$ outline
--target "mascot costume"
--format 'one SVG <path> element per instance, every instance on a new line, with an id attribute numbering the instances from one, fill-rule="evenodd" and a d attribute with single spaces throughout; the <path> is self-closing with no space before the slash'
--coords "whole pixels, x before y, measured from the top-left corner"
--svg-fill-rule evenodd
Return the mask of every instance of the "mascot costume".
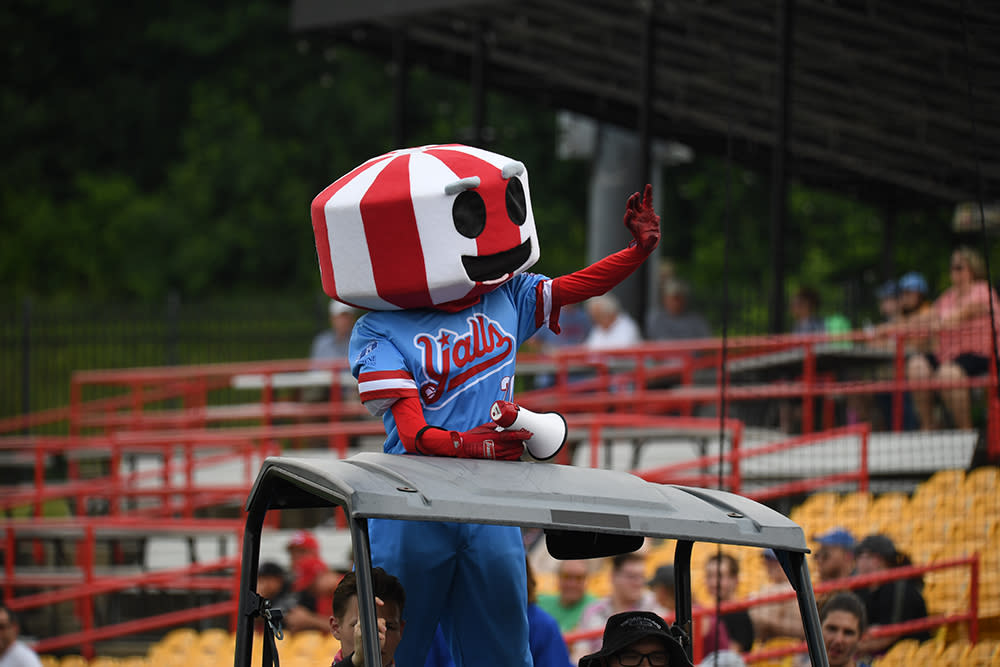
<path id="1" fill-rule="evenodd" d="M 383 417 L 386 432 L 385 453 L 504 460 L 520 460 L 533 433 L 520 427 L 500 431 L 489 415 L 496 401 L 512 401 L 517 347 L 544 325 L 557 332 L 560 307 L 605 293 L 633 272 L 659 244 L 659 219 L 651 207 L 651 186 L 629 198 L 623 220 L 635 239 L 629 246 L 577 272 L 554 278 L 526 272 L 539 258 L 538 240 L 530 201 L 527 171 L 522 163 L 496 153 L 461 145 L 433 145 L 390 152 L 365 162 L 324 189 L 312 203 L 311 212 L 324 291 L 332 298 L 367 311 L 354 326 L 349 353 L 361 400 L 372 413 Z M 457 665 L 530 667 L 526 597 L 525 557 L 520 529 L 512 526 L 369 520 L 373 564 L 399 577 L 407 592 L 406 629 L 397 654 L 399 667 L 422 667 L 439 622 Z"/>

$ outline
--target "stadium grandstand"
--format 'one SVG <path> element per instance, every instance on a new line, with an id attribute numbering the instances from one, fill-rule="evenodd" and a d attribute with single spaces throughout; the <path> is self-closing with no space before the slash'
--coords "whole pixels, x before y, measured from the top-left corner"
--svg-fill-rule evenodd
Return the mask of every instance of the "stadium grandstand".
<path id="1" fill-rule="evenodd" d="M 813 554 L 808 559 L 818 596 L 890 581 L 920 581 L 928 616 L 872 630 L 878 638 L 927 633 L 929 640 L 899 639 L 875 666 L 997 667 L 1000 663 L 1000 391 L 998 384 L 995 278 L 968 254 L 939 258 L 951 282 L 987 295 L 964 324 L 948 298 L 922 315 L 898 305 L 904 291 L 929 291 L 894 275 L 907 249 L 899 240 L 927 231 L 896 225 L 896 215 L 954 209 L 953 239 L 984 246 L 1000 220 L 989 201 L 1000 183 L 1000 88 L 972 81 L 997 71 L 996 9 L 983 1 L 891 3 L 805 0 L 772 3 L 524 1 L 496 9 L 480 0 L 416 0 L 412 3 L 293 0 L 290 26 L 302 55 L 308 38 L 334 69 L 340 48 L 357 48 L 382 56 L 397 106 L 392 122 L 397 145 L 407 142 L 407 74 L 417 63 L 471 80 L 473 117 L 457 138 L 488 146 L 487 93 L 500 92 L 595 116 L 604 127 L 636 126 L 627 162 L 637 168 L 621 181 L 650 182 L 657 139 L 675 139 L 708 157 L 743 166 L 771 183 L 770 256 L 759 259 L 760 285 L 729 286 L 727 277 L 690 295 L 722 337 L 646 341 L 618 349 L 525 347 L 518 360 L 515 401 L 536 412 L 557 411 L 566 417 L 569 439 L 552 464 L 619 469 L 655 482 L 724 489 L 766 503 L 801 525 L 815 555 L 819 536 L 839 528 L 855 536 L 886 535 L 906 559 L 888 571 L 822 580 Z M 0 595 L 46 667 L 232 666 L 239 605 L 240 552 L 247 495 L 266 456 L 343 457 L 381 449 L 385 428 L 358 402 L 355 382 L 343 362 L 299 359 L 315 329 L 307 299 L 255 299 L 267 314 L 218 322 L 214 304 L 193 317 L 174 294 L 167 309 L 130 318 L 86 304 L 26 305 L 0 323 Z M 833 190 L 884 209 L 881 277 L 892 282 L 878 293 L 897 301 L 877 324 L 873 296 L 855 293 L 874 281 L 852 278 L 841 303 L 786 334 L 786 237 L 791 182 Z M 311 530 L 324 563 L 334 571 L 350 568 L 350 538 L 337 511 L 276 511 L 268 513 L 260 558 L 289 566 L 288 542 L 299 529 Z M 700 545 L 692 554 L 696 628 L 718 613 L 757 609 L 795 596 L 771 591 L 759 549 L 724 547 L 740 566 L 735 598 L 713 606 L 703 570 L 714 550 Z M 278 646 L 284 667 L 329 664 L 338 647 L 329 632 L 290 632 Z M 803 647 L 800 638 L 777 636 L 755 642 L 743 657 L 755 667 L 797 667 Z M 649 578 L 671 558 L 673 543 L 648 541 L 644 548 Z M 607 595 L 609 562 L 597 561 L 588 587 L 594 596 Z M 554 566 L 538 556 L 538 592 L 556 590 Z M 656 303 L 657 279 L 635 288 L 642 306 Z M 742 201 L 731 202 L 726 181 L 726 227 Z M 58 385 L 57 400 L 39 399 L 42 386 Z M 569 643 L 592 635 L 569 631 Z"/>
<path id="2" fill-rule="evenodd" d="M 347 379 L 339 362 L 284 361 L 83 371 L 73 374 L 70 404 L 63 409 L 4 419 L 0 449 L 7 469 L 21 472 L 5 478 L 0 497 L 3 509 L 3 600 L 22 617 L 25 633 L 49 665 L 231 664 L 243 503 L 263 458 L 274 453 L 343 457 L 380 448 L 382 425 L 338 389 Z M 913 663 L 913 654 L 932 655 L 939 665 L 996 664 L 1000 627 L 1000 500 L 996 448 L 977 430 L 908 431 L 839 421 L 843 397 L 907 391 L 913 381 L 901 378 L 840 382 L 805 369 L 800 380 L 750 385 L 734 382 L 724 397 L 719 383 L 698 384 L 693 370 L 721 364 L 719 339 L 676 344 L 649 343 L 600 355 L 573 347 L 545 356 L 524 355 L 521 403 L 537 410 L 558 410 L 567 417 L 570 439 L 557 464 L 619 468 L 653 481 L 723 488 L 766 502 L 801 524 L 808 540 L 839 526 L 857 536 L 884 533 L 912 560 L 908 576 L 922 576 L 932 640 L 920 645 L 898 643 L 878 664 Z M 350 543 L 339 516 L 300 512 L 271 512 L 261 558 L 286 562 L 285 544 L 294 529 L 312 528 L 331 567 L 347 568 Z M 741 338 L 729 363 L 830 344 L 814 337 Z M 753 609 L 767 580 L 757 550 L 730 548 L 742 571 L 735 607 Z M 294 633 L 281 647 L 283 665 L 311 664 L 335 652 L 330 636 Z M 814 420 L 788 434 L 768 422 L 761 403 L 795 401 L 806 416 L 815 407 Z M 751 648 L 750 665 L 790 665 L 799 646 L 793 639 L 773 638 Z M 710 613 L 702 566 L 710 550 L 696 548 L 693 558 L 693 593 L 703 615 Z M 671 556 L 671 543 L 647 544 L 649 576 Z M 301 385 L 330 385 L 329 402 L 298 401 Z M 542 567 L 537 574 L 541 591 L 555 590 L 553 570 Z M 589 585 L 596 596 L 607 593 L 604 563 Z M 534 375 L 555 376 L 553 386 L 532 390 Z M 670 389 L 655 388 L 668 373 L 680 378 Z M 65 431 L 59 435 L 32 435 L 56 423 Z M 992 402 L 994 387 L 984 382 L 981 400 Z M 729 417 L 717 418 L 721 399 L 726 401 Z M 996 416 L 986 409 L 983 434 Z M 862 578 L 841 585 L 861 587 L 871 582 Z M 799 363 L 812 363 L 804 351 Z"/>

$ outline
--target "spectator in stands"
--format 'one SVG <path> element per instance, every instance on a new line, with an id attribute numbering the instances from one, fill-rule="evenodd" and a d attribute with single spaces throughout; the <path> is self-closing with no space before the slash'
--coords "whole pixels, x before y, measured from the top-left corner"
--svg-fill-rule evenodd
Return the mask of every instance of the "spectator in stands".
<path id="1" fill-rule="evenodd" d="M 907 317 L 918 315 L 932 307 L 929 298 L 929 288 L 925 278 L 920 272 L 912 271 L 901 277 L 898 284 L 899 296 L 899 308 L 902 316 Z"/>
<path id="2" fill-rule="evenodd" d="M 545 611 L 537 604 L 536 591 L 537 585 L 530 562 L 526 559 L 526 565 L 528 600 L 527 613 L 529 628 L 529 645 L 534 667 L 571 667 L 568 648 L 556 619 Z"/>
<path id="3" fill-rule="evenodd" d="M 710 653 L 706 655 L 699 664 L 698 667 L 746 667 L 746 663 L 740 654 L 734 651 L 726 649 Z"/>
<path id="4" fill-rule="evenodd" d="M 805 638 L 796 598 L 787 600 L 763 603 L 753 606 L 749 611 L 753 627 L 755 639 L 763 641 L 777 637 Z M 794 592 L 779 562 L 776 553 L 771 549 L 765 549 L 762 553 L 768 583 L 756 593 L 760 596 L 767 596 L 784 592 Z"/>
<path id="5" fill-rule="evenodd" d="M 876 584 L 858 591 L 858 595 L 864 604 L 868 622 L 872 628 L 927 617 L 927 608 L 921 591 L 922 584 L 919 578 L 899 579 Z M 873 534 L 866 537 L 856 546 L 857 575 L 872 574 L 911 564 L 909 558 L 898 551 L 890 538 L 881 534 Z M 867 655 L 879 655 L 885 652 L 897 641 L 904 638 L 913 638 L 923 642 L 931 636 L 927 631 L 920 631 L 901 636 L 878 638 L 869 638 L 862 640 L 861 651 Z"/>
<path id="6" fill-rule="evenodd" d="M 294 588 L 295 600 L 284 617 L 285 626 L 291 632 L 310 630 L 327 630 L 329 620 L 323 612 L 330 607 L 331 601 L 341 577 L 324 564 L 318 557 L 306 557 L 298 566 L 298 577 Z"/>
<path id="7" fill-rule="evenodd" d="M 690 290 L 687 283 L 677 278 L 669 278 L 662 282 L 660 293 L 662 308 L 652 311 L 647 322 L 647 340 L 671 340 L 709 338 L 712 334 L 707 320 L 700 314 L 689 310 L 688 305 Z"/>
<path id="8" fill-rule="evenodd" d="M 851 576 L 855 567 L 855 559 L 854 550 L 856 546 L 856 541 L 854 537 L 848 530 L 838 527 L 830 530 L 816 537 L 815 540 L 819 546 L 814 556 L 820 581 L 828 581 Z"/>
<path id="9" fill-rule="evenodd" d="M 610 585 L 610 595 L 592 603 L 584 610 L 577 630 L 596 630 L 604 626 L 612 616 L 626 611 L 647 610 L 662 615 L 665 611 L 657 605 L 654 594 L 646 588 L 646 556 L 638 552 L 615 555 L 611 560 Z M 575 659 L 584 654 L 596 651 L 600 644 L 595 640 L 581 640 L 570 650 Z"/>
<path id="10" fill-rule="evenodd" d="M 670 628 L 662 618 L 656 614 L 648 611 L 629 611 L 613 615 L 608 619 L 604 630 L 602 643 L 596 651 L 581 658 L 578 667 L 639 667 L 646 664 L 652 667 L 691 667 L 691 663 L 684 649 L 671 632 Z"/>
<path id="11" fill-rule="evenodd" d="M 361 311 L 338 301 L 331 300 L 328 307 L 330 327 L 318 333 L 313 339 L 310 351 L 310 360 L 341 360 L 348 363 L 348 346 L 353 326 Z M 302 398 L 307 401 L 329 401 L 329 387 L 310 387 L 303 391 Z M 344 399 L 357 399 L 356 386 L 350 382 L 343 382 L 342 393 Z"/>
<path id="12" fill-rule="evenodd" d="M 717 553 L 709 557 L 705 566 L 705 581 L 712 604 L 716 604 L 734 601 L 739 583 L 739 563 L 733 556 L 727 553 Z M 744 652 L 750 651 L 755 637 L 752 619 L 746 610 L 723 613 L 721 619 L 723 626 L 726 630 L 731 648 Z"/>
<path id="13" fill-rule="evenodd" d="M 654 595 L 657 603 L 664 610 L 670 612 L 674 612 L 676 603 L 675 574 L 674 567 L 671 563 L 657 568 L 653 576 L 647 583 Z"/>
<path id="14" fill-rule="evenodd" d="M 338 301 L 331 300 L 328 307 L 330 327 L 317 334 L 313 340 L 310 353 L 310 358 L 315 360 L 340 359 L 347 360 L 350 335 L 359 312 L 358 310 Z"/>
<path id="15" fill-rule="evenodd" d="M 868 663 L 856 660 L 862 638 L 867 628 L 866 612 L 863 603 L 855 594 L 846 591 L 838 593 L 822 606 L 820 613 L 821 628 L 830 667 L 867 667 Z"/>
<path id="16" fill-rule="evenodd" d="M 538 595 L 538 606 L 556 619 L 561 632 L 566 633 L 576 630 L 585 608 L 597 599 L 594 595 L 587 590 L 587 582 L 590 572 L 589 562 L 585 560 L 561 560 L 557 566 L 557 593 Z"/>
<path id="17" fill-rule="evenodd" d="M 585 341 L 585 345 L 591 349 L 598 350 L 626 348 L 641 341 L 641 334 L 638 326 L 631 316 L 622 311 L 618 299 L 613 295 L 609 293 L 591 298 L 586 303 L 586 310 L 593 323 L 591 330 Z"/>
<path id="18" fill-rule="evenodd" d="M 883 322 L 893 322 L 900 318 L 902 311 L 898 282 L 890 279 L 878 287 L 875 292 L 876 297 L 878 301 L 879 313 Z"/>
<path id="19" fill-rule="evenodd" d="M 356 573 L 352 572 L 345 575 L 334 592 L 332 603 L 332 614 L 328 621 L 330 631 L 341 643 L 341 649 L 334 658 L 333 667 L 359 667 L 365 664 L 359 609 Z M 395 652 L 401 638 L 405 624 L 402 617 L 405 603 L 405 590 L 397 578 L 378 567 L 372 569 L 373 590 L 376 600 L 376 611 L 382 666 L 393 666 Z"/>
<path id="20" fill-rule="evenodd" d="M 36 653 L 26 644 L 18 638 L 20 629 L 18 618 L 13 611 L 4 606 L 0 605 L 0 667 L 42 667 L 42 663 Z"/>
<path id="21" fill-rule="evenodd" d="M 291 587 L 286 570 L 277 563 L 270 561 L 259 564 L 257 577 L 257 593 L 272 602 L 270 607 L 285 610 L 289 609 L 293 599 L 291 595 Z"/>
<path id="22" fill-rule="evenodd" d="M 568 304 L 561 309 L 559 319 L 560 333 L 556 334 L 547 327 L 540 328 L 522 347 L 522 352 L 531 354 L 548 355 L 562 348 L 583 345 L 592 328 L 592 324 L 590 318 L 584 309 L 578 304 Z M 556 380 L 556 375 L 552 373 L 540 373 L 534 376 L 534 388 L 542 388 L 552 386 Z M 571 374 L 569 380 L 583 379 L 587 374 Z"/>
<path id="23" fill-rule="evenodd" d="M 986 280 L 985 263 L 977 251 L 962 247 L 952 253 L 950 268 L 951 285 L 929 308 L 915 314 L 898 323 L 891 323 L 878 328 L 881 335 L 903 331 L 937 335 L 934 353 L 911 355 L 907 362 L 907 377 L 912 380 L 938 379 L 960 383 L 969 378 L 984 375 L 989 371 L 994 342 L 991 333 L 990 310 L 991 298 L 996 309 L 996 293 Z M 969 387 L 958 386 L 940 390 L 939 394 L 955 428 L 972 429 L 973 425 Z M 930 391 L 913 391 L 913 398 L 921 429 L 935 429 L 940 427 L 934 408 L 934 394 Z"/>
<path id="24" fill-rule="evenodd" d="M 824 320 L 819 316 L 820 302 L 820 296 L 818 291 L 810 287 L 801 287 L 794 294 L 791 300 L 790 309 L 793 319 L 792 333 L 801 334 L 817 334 L 826 332 L 826 326 Z"/>
<path id="25" fill-rule="evenodd" d="M 312 532 L 305 530 L 297 530 L 291 536 L 286 544 L 286 551 L 288 552 L 291 563 L 291 567 L 294 573 L 299 563 L 308 558 L 319 556 L 319 543 L 316 537 Z"/>
<path id="26" fill-rule="evenodd" d="M 676 591 L 674 577 L 674 566 L 671 564 L 658 567 L 648 585 L 655 595 L 658 605 L 664 610 L 665 615 L 676 614 Z M 706 623 L 702 624 L 697 628 L 701 643 L 701 655 L 707 655 L 729 646 L 729 638 L 724 626 L 716 622 L 715 617 L 709 616 Z M 727 651 L 720 650 L 720 654 Z"/>

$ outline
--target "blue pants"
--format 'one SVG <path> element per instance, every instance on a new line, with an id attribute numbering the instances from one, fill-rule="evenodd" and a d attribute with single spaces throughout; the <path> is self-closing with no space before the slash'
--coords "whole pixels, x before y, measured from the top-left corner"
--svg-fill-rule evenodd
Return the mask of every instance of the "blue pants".
<path id="1" fill-rule="evenodd" d="M 405 625 L 401 642 L 395 653 L 398 667 L 423 667 L 439 621 L 457 667 L 477 667 L 495 665 L 532 667 L 528 636 L 525 556 L 520 528 L 507 526 L 370 519 L 369 528 L 373 564 L 398 577 L 405 588 L 406 600 L 403 616 Z"/>

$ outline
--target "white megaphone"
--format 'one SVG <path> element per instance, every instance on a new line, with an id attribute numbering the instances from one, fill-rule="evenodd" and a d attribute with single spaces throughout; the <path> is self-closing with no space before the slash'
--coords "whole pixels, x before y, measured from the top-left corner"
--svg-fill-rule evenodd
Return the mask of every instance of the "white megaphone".
<path id="1" fill-rule="evenodd" d="M 491 407 L 490 416 L 493 422 L 503 429 L 525 429 L 533 433 L 532 437 L 525 441 L 526 450 L 534 459 L 542 461 L 550 459 L 556 455 L 566 442 L 568 430 L 564 417 L 557 412 L 535 413 L 510 401 L 496 400 Z"/>

